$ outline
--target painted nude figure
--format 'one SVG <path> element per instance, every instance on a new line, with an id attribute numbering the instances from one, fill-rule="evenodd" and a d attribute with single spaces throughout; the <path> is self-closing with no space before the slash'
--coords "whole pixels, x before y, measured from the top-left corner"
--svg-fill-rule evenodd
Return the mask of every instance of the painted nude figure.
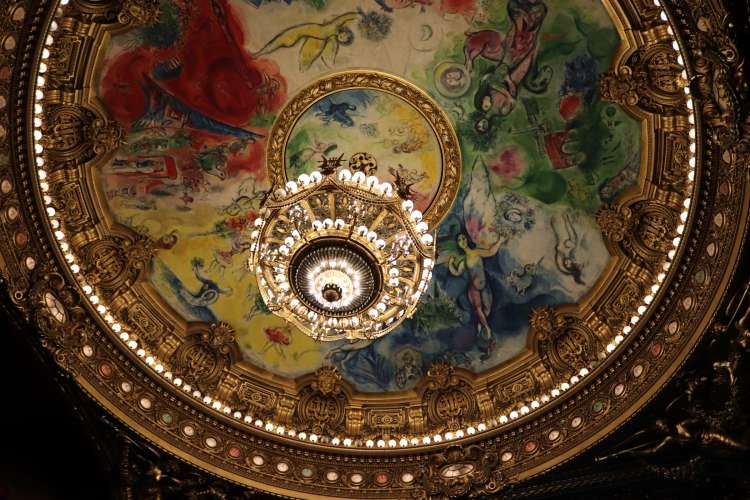
<path id="1" fill-rule="evenodd" d="M 480 337 L 486 345 L 484 359 L 488 356 L 493 347 L 492 332 L 488 321 L 493 299 L 491 290 L 487 287 L 487 278 L 482 258 L 492 257 L 508 239 L 501 235 L 496 242 L 488 248 L 471 248 L 467 234 L 459 234 L 457 238 L 457 247 L 463 251 L 464 255 L 459 257 L 451 256 L 448 263 L 449 272 L 455 276 L 461 276 L 467 269 L 469 274 L 469 282 L 467 292 L 469 301 L 479 321 L 477 328 Z"/>

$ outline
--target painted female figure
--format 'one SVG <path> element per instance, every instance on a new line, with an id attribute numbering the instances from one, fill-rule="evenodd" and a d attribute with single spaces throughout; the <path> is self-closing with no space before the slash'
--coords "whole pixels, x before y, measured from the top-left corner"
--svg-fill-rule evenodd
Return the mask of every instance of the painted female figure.
<path id="1" fill-rule="evenodd" d="M 496 254 L 501 246 L 507 241 L 507 237 L 499 236 L 496 242 L 487 248 L 470 247 L 469 237 L 462 233 L 457 236 L 457 247 L 463 251 L 464 255 L 459 257 L 451 256 L 448 263 L 449 272 L 455 276 L 461 276 L 467 269 L 469 274 L 469 282 L 467 292 L 468 299 L 478 319 L 477 330 L 480 338 L 485 346 L 485 354 L 481 359 L 486 359 L 494 346 L 492 339 L 492 332 L 487 318 L 490 313 L 493 299 L 491 290 L 487 285 L 487 279 L 483 261 L 483 258 L 491 257 Z"/>

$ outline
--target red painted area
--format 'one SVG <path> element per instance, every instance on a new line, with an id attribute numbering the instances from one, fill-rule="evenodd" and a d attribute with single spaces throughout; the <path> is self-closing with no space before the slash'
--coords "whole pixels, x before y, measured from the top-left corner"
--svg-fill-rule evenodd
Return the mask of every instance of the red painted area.
<path id="1" fill-rule="evenodd" d="M 180 40 L 175 46 L 163 49 L 147 46 L 140 46 L 125 52 L 109 63 L 101 83 L 101 98 L 112 116 L 127 126 L 144 113 L 147 105 L 145 92 L 146 76 L 151 74 L 156 65 L 173 59 L 179 62 L 181 69 L 177 78 L 159 81 L 159 85 L 191 108 L 211 118 L 234 126 L 244 126 L 255 114 L 276 110 L 283 102 L 286 95 L 286 84 L 275 64 L 266 60 L 255 60 L 241 48 L 244 37 L 237 16 L 224 0 L 215 0 L 227 16 L 222 20 L 212 11 L 210 0 L 197 0 L 190 9 L 191 16 L 184 29 Z"/>

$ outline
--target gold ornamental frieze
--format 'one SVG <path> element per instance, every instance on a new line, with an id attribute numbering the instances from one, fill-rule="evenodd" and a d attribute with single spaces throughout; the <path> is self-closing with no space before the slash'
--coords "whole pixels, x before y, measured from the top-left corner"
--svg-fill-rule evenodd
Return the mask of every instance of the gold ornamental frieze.
<path id="1" fill-rule="evenodd" d="M 416 379 L 413 387 L 398 391 L 362 392 L 330 363 L 296 377 L 283 377 L 243 356 L 236 325 L 195 315 L 188 319 L 160 294 L 150 278 L 158 259 L 182 237 L 169 233 L 156 239 L 119 222 L 107 207 L 109 196 L 96 175 L 126 143 L 125 129 L 105 111 L 96 87 L 107 43 L 119 32 L 148 37 L 161 16 L 172 15 L 171 3 L 136 0 L 109 3 L 80 0 L 39 7 L 39 15 L 31 15 L 31 3 L 17 2 L 0 13 L 0 100 L 9 110 L 0 117 L 0 269 L 15 303 L 39 330 L 42 343 L 88 393 L 140 435 L 208 472 L 258 489 L 298 497 L 341 496 L 378 496 L 438 498 L 490 494 L 577 455 L 630 417 L 676 370 L 705 331 L 736 263 L 750 204 L 746 172 L 748 132 L 742 125 L 731 70 L 742 67 L 735 45 L 723 34 L 723 10 L 715 4 L 690 0 L 678 10 L 669 2 L 628 0 L 603 2 L 622 40 L 612 67 L 604 69 L 596 91 L 640 122 L 642 141 L 637 177 L 628 188 L 596 211 L 595 219 L 610 258 L 593 287 L 576 303 L 532 308 L 524 350 L 488 370 L 468 370 L 447 359 L 431 363 L 422 373 L 403 375 Z M 451 65 L 456 81 L 444 77 L 429 92 L 390 72 L 359 69 L 324 74 L 296 90 L 265 136 L 266 170 L 273 184 L 283 184 L 292 177 L 290 143 L 308 119 L 349 130 L 347 119 L 365 108 L 338 108 L 346 92 L 381 92 L 414 110 L 434 136 L 441 166 L 424 216 L 432 222 L 448 221 L 467 169 L 451 114 L 471 113 L 457 108 L 445 112 L 445 96 L 469 91 L 460 87 L 461 66 Z M 273 49 L 301 52 L 295 72 L 343 57 L 349 34 L 376 37 L 383 26 L 341 19 L 329 45 L 314 53 L 312 34 Z M 200 176 L 223 174 L 208 161 L 218 152 L 204 152 L 204 163 L 180 183 L 200 182 Z M 270 350 L 290 341 L 282 326 L 268 332 Z M 147 157 L 135 167 L 123 160 L 119 166 L 155 173 L 162 165 Z M 228 291 L 200 280 L 202 297 Z M 176 120 L 192 119 L 166 93 Z M 10 49 L 8 40 L 20 41 L 22 28 L 29 34 L 25 45 Z M 166 79 L 178 72 L 172 60 L 161 68 Z M 348 153 L 360 167 L 372 159 Z M 372 135 L 373 127 L 351 130 L 351 134 Z M 4 73 L 6 67 L 17 71 L 15 81 Z M 233 209 L 250 202 L 238 196 Z M 612 391 L 614 380 L 628 389 Z M 497 94 L 489 106 L 508 98 Z M 206 278 L 196 264 L 196 279 Z"/>

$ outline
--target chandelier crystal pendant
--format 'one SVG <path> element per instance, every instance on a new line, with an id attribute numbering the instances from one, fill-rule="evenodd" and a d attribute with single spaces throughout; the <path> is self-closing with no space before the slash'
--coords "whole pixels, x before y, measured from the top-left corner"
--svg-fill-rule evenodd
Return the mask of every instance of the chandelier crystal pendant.
<path id="1" fill-rule="evenodd" d="M 340 167 L 342 159 L 323 159 L 320 171 L 300 175 L 297 181 L 288 181 L 284 187 L 276 187 L 264 204 L 250 236 L 249 269 L 255 273 L 262 298 L 273 313 L 289 321 L 316 340 L 327 341 L 342 339 L 373 339 L 386 334 L 412 315 L 431 278 L 435 255 L 434 236 L 411 200 L 401 198 L 409 190 L 396 188 L 365 172 L 374 170 L 375 161 L 370 154 L 357 153 L 348 164 L 354 171 Z"/>

